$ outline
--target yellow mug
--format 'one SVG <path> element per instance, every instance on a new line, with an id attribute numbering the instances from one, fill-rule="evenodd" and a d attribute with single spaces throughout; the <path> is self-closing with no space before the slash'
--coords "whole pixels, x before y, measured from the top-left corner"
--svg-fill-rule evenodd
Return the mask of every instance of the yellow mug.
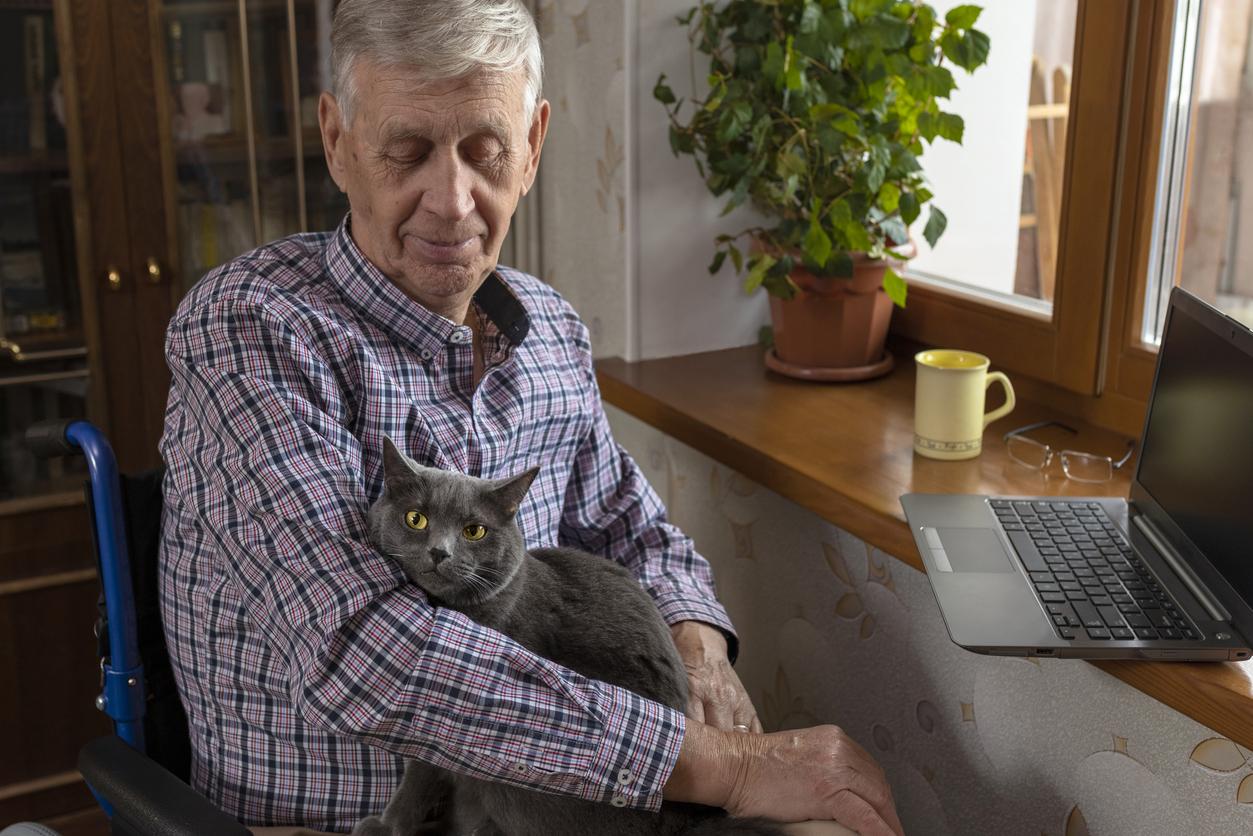
<path id="1" fill-rule="evenodd" d="M 975 352 L 945 349 L 924 350 L 915 355 L 916 365 L 915 422 L 914 449 L 918 454 L 935 459 L 953 460 L 974 458 L 981 453 L 983 431 L 987 425 L 1010 412 L 1016 404 L 1014 389 L 1006 375 L 1000 372 L 989 372 L 990 359 Z M 1000 382 L 1005 389 L 1006 403 L 995 410 L 984 414 L 986 390 L 994 382 Z"/>

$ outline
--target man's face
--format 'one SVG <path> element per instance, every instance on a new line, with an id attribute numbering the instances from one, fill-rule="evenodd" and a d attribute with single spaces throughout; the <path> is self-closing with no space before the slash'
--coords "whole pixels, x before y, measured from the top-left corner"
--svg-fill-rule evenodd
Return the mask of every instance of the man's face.
<path id="1" fill-rule="evenodd" d="M 549 104 L 542 101 L 529 125 L 525 121 L 524 72 L 504 73 L 479 72 L 455 81 L 424 82 L 414 70 L 401 67 L 381 67 L 362 60 L 354 69 L 358 93 L 352 125 L 345 125 L 335 99 L 324 93 L 318 110 L 329 167 L 336 184 L 346 192 L 352 212 L 352 236 L 366 257 L 412 298 L 445 316 L 460 309 L 495 265 L 516 204 L 533 183 L 548 122 Z"/>

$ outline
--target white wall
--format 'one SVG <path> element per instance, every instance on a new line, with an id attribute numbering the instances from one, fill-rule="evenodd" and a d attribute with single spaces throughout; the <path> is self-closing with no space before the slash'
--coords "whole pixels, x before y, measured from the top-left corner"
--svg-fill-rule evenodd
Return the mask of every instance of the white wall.
<path id="1" fill-rule="evenodd" d="M 755 343 L 760 326 L 769 320 L 765 294 L 745 295 L 729 261 L 718 275 L 710 276 L 706 270 L 714 252 L 714 237 L 721 232 L 733 233 L 754 222 L 747 208 L 720 219 L 722 201 L 715 200 L 701 180 L 691 157 L 675 158 L 670 149 L 665 108 L 651 97 L 657 77 L 664 71 L 677 97 L 689 98 L 692 91 L 691 51 L 684 28 L 675 22 L 675 16 L 692 7 L 692 0 L 640 0 L 638 7 L 638 50 L 634 77 L 637 114 L 633 149 L 637 165 L 634 250 L 636 257 L 633 277 L 639 308 L 639 356 L 644 359 L 740 346 Z M 702 80 L 707 73 L 707 64 L 698 61 L 695 75 Z"/>

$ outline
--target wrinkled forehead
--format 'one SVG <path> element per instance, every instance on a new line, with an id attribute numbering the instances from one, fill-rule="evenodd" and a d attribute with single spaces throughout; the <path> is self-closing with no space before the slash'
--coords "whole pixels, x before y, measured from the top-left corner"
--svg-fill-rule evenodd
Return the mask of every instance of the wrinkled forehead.
<path id="1" fill-rule="evenodd" d="M 353 71 L 357 74 L 358 118 L 373 131 L 380 144 L 415 137 L 437 142 L 455 141 L 480 133 L 489 133 L 505 139 L 522 128 L 526 110 L 524 71 L 477 70 L 460 78 L 433 80 L 425 77 L 420 69 L 401 65 L 383 66 L 362 61 Z"/>

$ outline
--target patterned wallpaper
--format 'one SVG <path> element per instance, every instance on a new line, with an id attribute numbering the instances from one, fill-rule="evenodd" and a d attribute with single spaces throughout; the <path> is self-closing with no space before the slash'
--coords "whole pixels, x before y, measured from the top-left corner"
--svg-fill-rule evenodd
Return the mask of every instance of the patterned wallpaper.
<path id="1" fill-rule="evenodd" d="M 996 658 L 969 653 L 950 643 L 925 575 L 619 410 L 608 408 L 617 440 L 632 453 L 667 504 L 671 515 L 714 565 L 720 592 L 743 640 L 738 669 L 768 730 L 830 722 L 840 725 L 881 761 L 889 777 L 908 833 L 929 836 L 1164 836 L 1253 834 L 1253 753 L 1086 663 L 1077 660 Z"/>
<path id="2" fill-rule="evenodd" d="M 591 333 L 596 356 L 625 355 L 628 337 L 626 239 L 627 222 L 625 125 L 628 88 L 625 72 L 623 13 L 619 2 L 595 4 L 588 0 L 537 0 L 537 17 L 546 57 L 545 95 L 553 110 L 540 171 L 540 242 L 545 280 L 565 296 L 583 316 Z"/>

